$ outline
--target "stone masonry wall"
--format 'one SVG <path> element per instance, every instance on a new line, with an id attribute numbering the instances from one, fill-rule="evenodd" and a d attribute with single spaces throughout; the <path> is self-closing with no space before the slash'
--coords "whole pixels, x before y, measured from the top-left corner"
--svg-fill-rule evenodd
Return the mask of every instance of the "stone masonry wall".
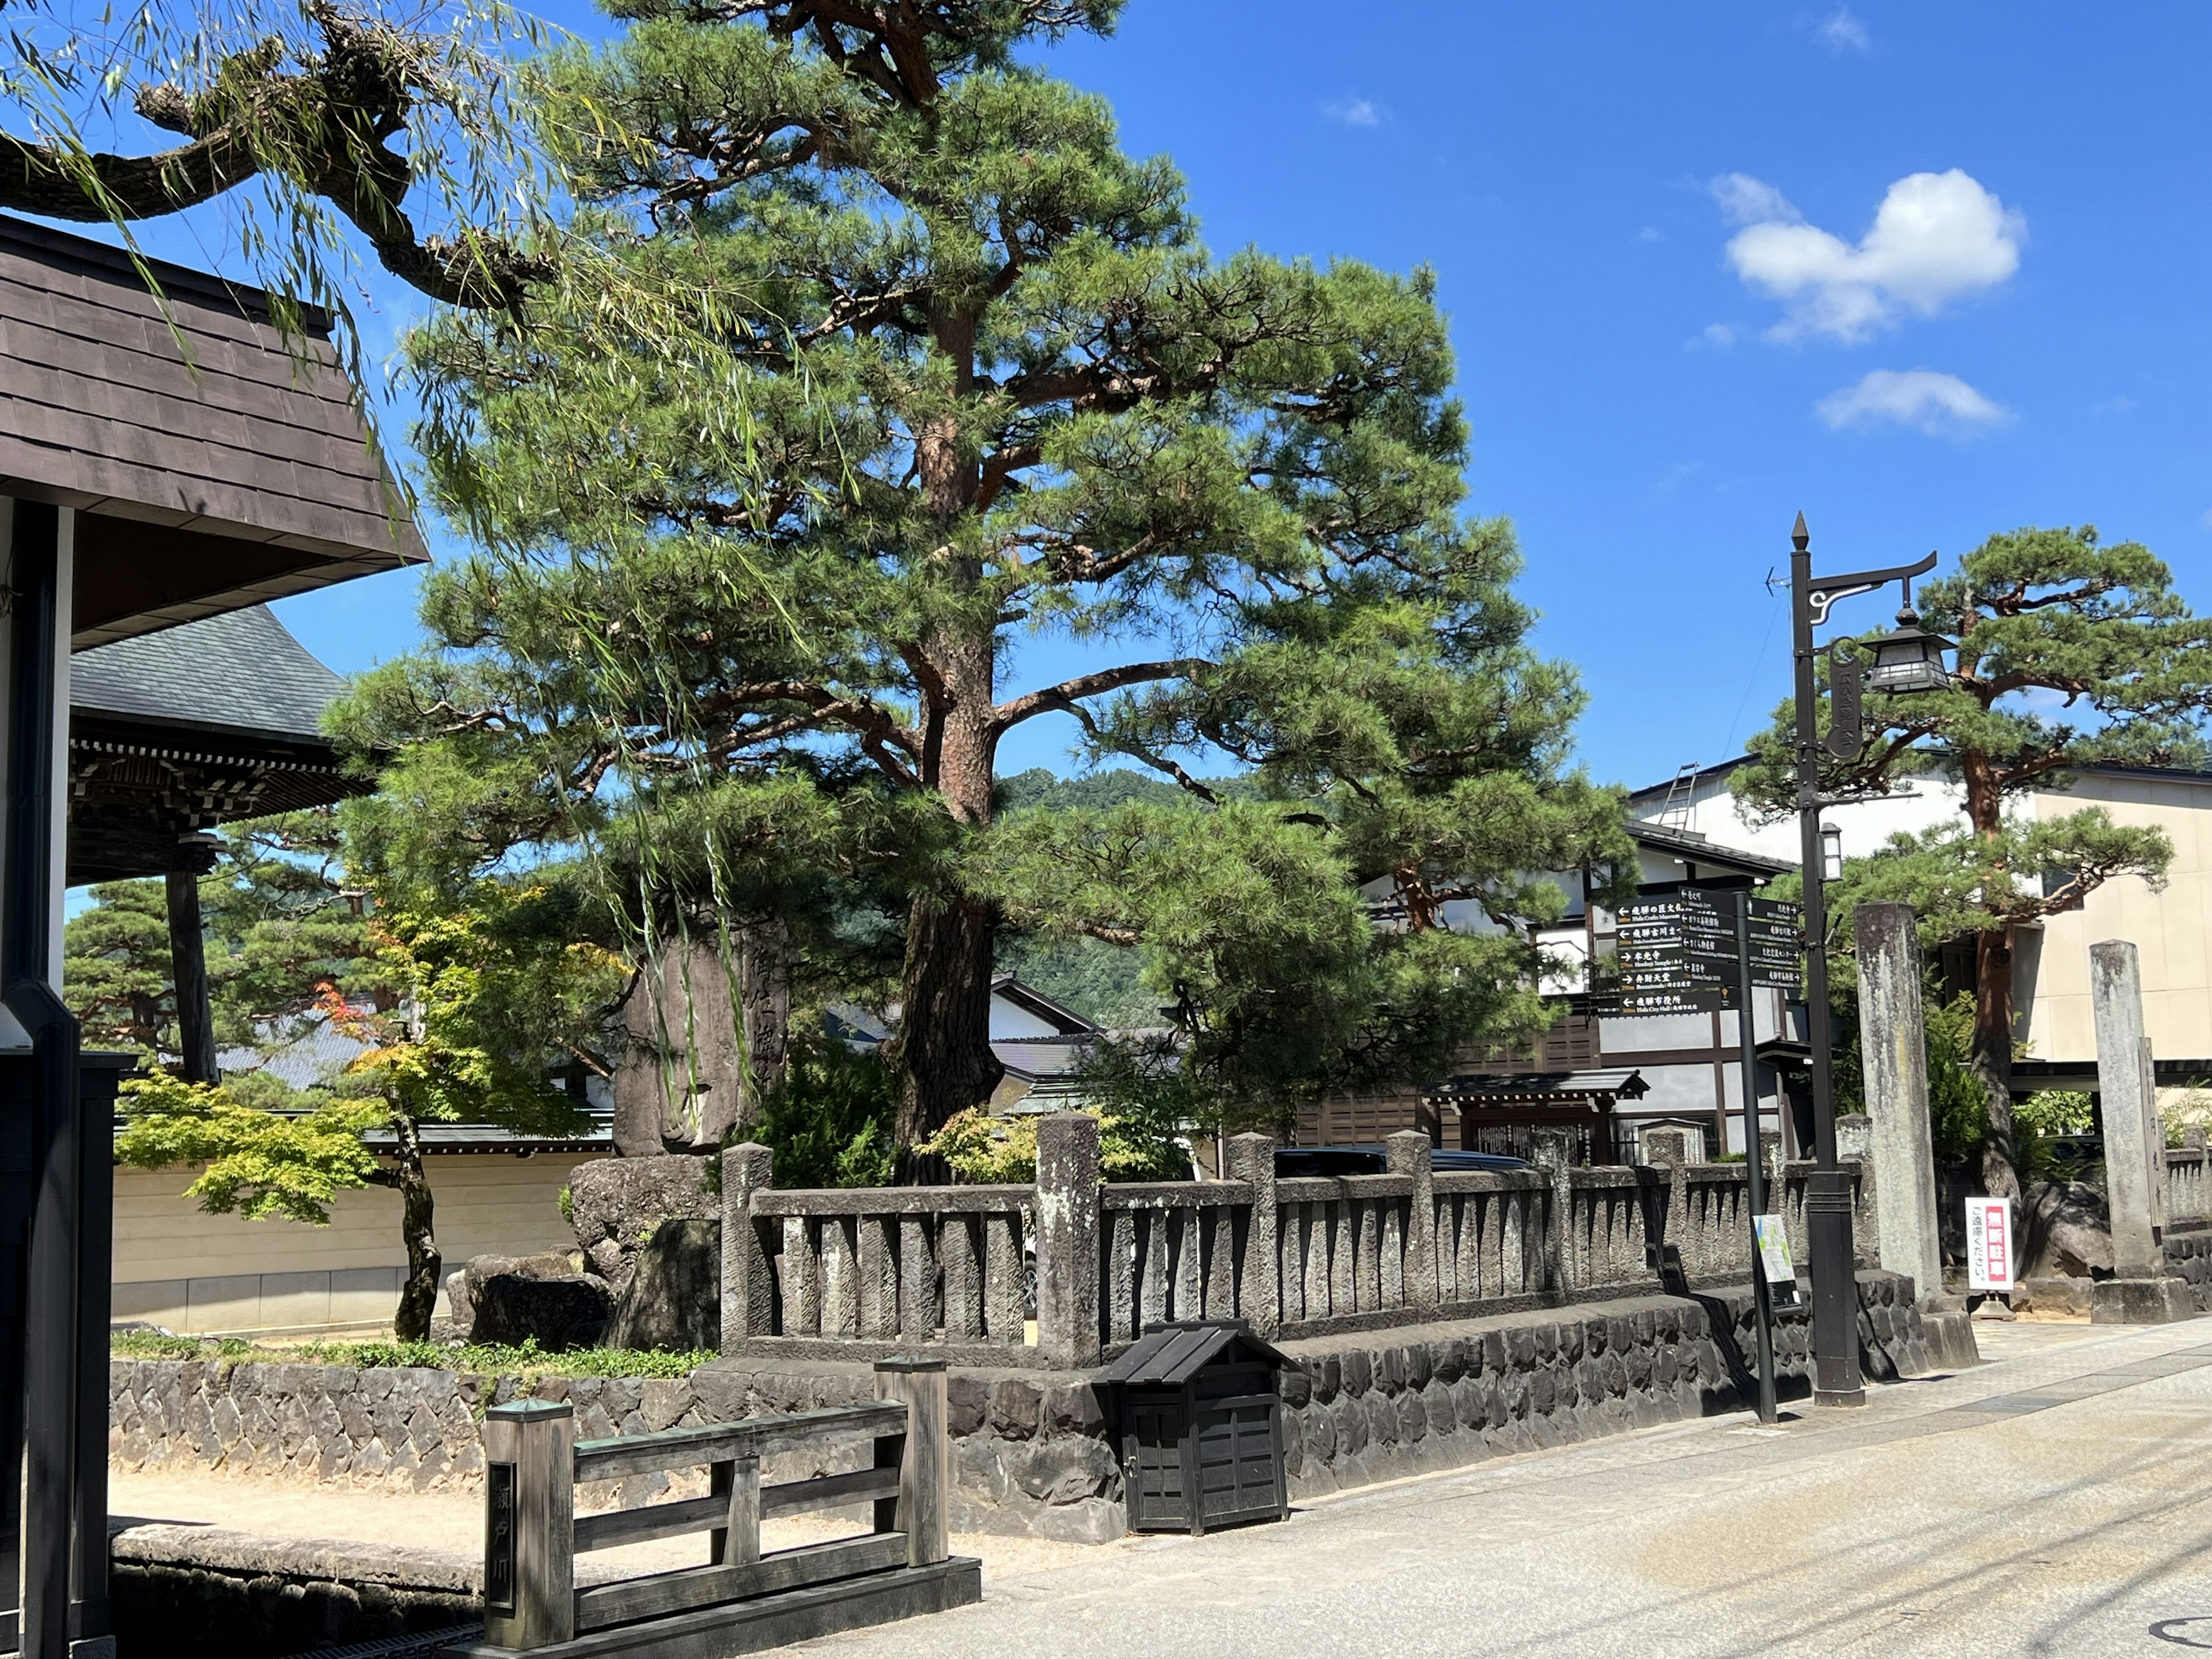
<path id="1" fill-rule="evenodd" d="M 270 1540 L 226 1529 L 191 1526 L 145 1525 L 122 1531 L 112 1540 L 112 1604 L 118 1659 L 260 1659 L 472 1625 L 480 1620 L 480 1571 L 472 1563 L 441 1553 L 350 1540 Z"/>
<path id="2" fill-rule="evenodd" d="M 1280 1379 L 1287 1475 L 1295 1498 L 1742 1407 L 1751 1397 L 1735 1368 L 1755 1365 L 1750 1294 L 1736 1290 L 1686 1299 L 1653 1296 L 1524 1312 L 1362 1337 L 1309 1340 L 1282 1345 L 1301 1368 Z M 1862 1361 L 1871 1381 L 1918 1374 L 1929 1368 L 1910 1279 L 1869 1271 L 1860 1274 Z M 1809 1328 L 1805 1311 L 1783 1311 L 1775 1334 L 1778 1390 L 1784 1398 L 1807 1394 Z"/>
<path id="3" fill-rule="evenodd" d="M 1279 1380 L 1291 1492 L 1302 1496 L 1729 1409 L 1741 1404 L 1735 1365 L 1752 1359 L 1749 1294 L 1741 1291 L 1644 1297 L 1284 1344 L 1299 1368 Z M 726 1358 L 672 1380 L 489 1376 L 422 1370 L 116 1359 L 111 1365 L 111 1459 L 126 1468 L 214 1468 L 313 1482 L 427 1490 L 478 1487 L 482 1477 L 477 1429 L 488 1406 L 524 1395 L 572 1401 L 583 1439 L 629 1435 L 773 1413 L 861 1403 L 873 1397 L 873 1372 L 866 1363 Z M 955 1530 L 1025 1534 L 1072 1541 L 1104 1541 L 1125 1529 L 1121 1476 L 1103 1390 L 1066 1371 L 960 1367 L 949 1376 Z M 1860 1274 L 1862 1358 L 1873 1382 L 1929 1369 L 1910 1279 L 1872 1270 Z M 652 1474 L 580 1488 L 582 1510 L 703 1492 L 704 1474 Z M 858 1440 L 769 1460 L 763 1476 L 771 1483 L 861 1468 L 868 1443 Z M 1784 1392 L 1803 1393 L 1808 1332 L 1802 1310 L 1784 1314 L 1776 1335 Z"/>
<path id="4" fill-rule="evenodd" d="M 2168 1271 L 2188 1280 L 2193 1307 L 2199 1313 L 2212 1312 L 2212 1229 L 2198 1227 L 2185 1229 L 2178 1224 L 2164 1230 L 2162 1242 Z"/>

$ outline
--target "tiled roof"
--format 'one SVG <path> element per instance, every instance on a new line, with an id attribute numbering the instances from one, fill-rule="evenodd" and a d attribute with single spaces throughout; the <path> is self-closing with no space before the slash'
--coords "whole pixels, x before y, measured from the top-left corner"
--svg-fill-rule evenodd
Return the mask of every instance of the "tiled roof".
<path id="1" fill-rule="evenodd" d="M 344 681 L 305 649 L 265 605 L 254 606 L 77 653 L 70 662 L 70 702 L 75 708 L 141 717 L 167 724 L 230 728 L 299 738 L 319 738 L 324 714 L 343 690 Z"/>

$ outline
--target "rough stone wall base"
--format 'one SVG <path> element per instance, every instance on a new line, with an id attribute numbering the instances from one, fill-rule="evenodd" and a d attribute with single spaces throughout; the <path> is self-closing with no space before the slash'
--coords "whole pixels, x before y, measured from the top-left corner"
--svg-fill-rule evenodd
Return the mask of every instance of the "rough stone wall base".
<path id="1" fill-rule="evenodd" d="M 126 1659 L 264 1659 L 412 1634 L 446 1631 L 481 1621 L 480 1585 L 477 1564 L 443 1553 L 341 1540 L 271 1540 L 220 1528 L 151 1524 L 124 1530 L 112 1538 L 112 1603 L 118 1650 Z"/>
<path id="2" fill-rule="evenodd" d="M 2100 1324 L 2151 1325 L 2175 1322 L 2197 1316 L 2188 1281 L 2179 1276 L 2137 1279 L 2114 1279 L 2094 1282 L 2092 1292 L 2091 1322 Z"/>
<path id="3" fill-rule="evenodd" d="M 2194 1310 L 2200 1313 L 2212 1312 L 2212 1231 L 2199 1224 L 2182 1224 L 2166 1229 L 2161 1243 L 2169 1275 L 2180 1277 L 2187 1283 Z"/>
<path id="4" fill-rule="evenodd" d="M 1289 1486 L 1294 1499 L 1743 1407 L 1754 1397 L 1753 1300 L 1747 1288 L 1677 1297 L 1638 1296 L 1347 1338 L 1310 1339 L 1281 1345 L 1303 1367 L 1280 1382 Z M 1860 1274 L 1862 1365 L 1871 1381 L 1918 1375 L 1942 1365 L 1927 1349 L 1909 1278 L 1870 1271 Z M 1775 1335 L 1778 1391 L 1787 1399 L 1808 1395 L 1808 1316 L 1802 1309 L 1779 1312 Z"/>

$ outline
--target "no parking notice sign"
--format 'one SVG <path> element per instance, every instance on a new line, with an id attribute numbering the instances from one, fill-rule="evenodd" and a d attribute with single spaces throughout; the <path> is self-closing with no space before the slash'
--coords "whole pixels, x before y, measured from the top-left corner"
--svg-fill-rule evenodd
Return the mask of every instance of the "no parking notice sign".
<path id="1" fill-rule="evenodd" d="M 2016 1267 L 2010 1200 L 2003 1198 L 1970 1197 L 1966 1200 L 1966 1230 L 1970 1291 L 2011 1292 Z"/>

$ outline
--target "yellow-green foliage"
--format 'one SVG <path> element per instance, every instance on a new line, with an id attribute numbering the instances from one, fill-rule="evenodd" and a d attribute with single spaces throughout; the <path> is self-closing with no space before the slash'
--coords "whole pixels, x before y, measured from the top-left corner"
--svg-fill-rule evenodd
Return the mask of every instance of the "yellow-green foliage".
<path id="1" fill-rule="evenodd" d="M 389 1114 L 380 1101 L 303 1096 L 309 1108 L 296 1114 L 275 1112 L 242 1103 L 222 1088 L 185 1083 L 163 1073 L 135 1077 L 123 1085 L 122 1109 L 127 1123 L 116 1142 L 116 1157 L 131 1168 L 160 1169 L 184 1163 L 207 1166 L 185 1192 L 211 1213 L 240 1213 L 255 1220 L 276 1216 L 313 1224 L 328 1224 L 330 1200 L 337 1193 L 369 1185 L 379 1161 L 362 1143 L 362 1134 L 382 1126 Z"/>
<path id="2" fill-rule="evenodd" d="M 973 1182 L 992 1184 L 1022 1184 L 1036 1179 L 1037 1116 L 995 1117 L 973 1108 L 955 1115 L 938 1134 L 917 1150 L 945 1158 L 953 1170 Z M 1158 1148 L 1151 1139 L 1134 1134 L 1122 1119 L 1100 1115 L 1101 1173 L 1105 1179 L 1134 1180 L 1150 1177 L 1158 1168 Z"/>

